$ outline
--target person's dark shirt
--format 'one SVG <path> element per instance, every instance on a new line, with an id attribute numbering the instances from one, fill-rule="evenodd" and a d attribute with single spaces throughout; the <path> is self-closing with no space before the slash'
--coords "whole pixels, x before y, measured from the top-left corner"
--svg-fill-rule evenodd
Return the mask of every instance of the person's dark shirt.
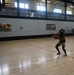
<path id="1" fill-rule="evenodd" d="M 65 38 L 65 33 L 59 33 L 59 39 L 61 42 L 65 42 L 66 41 Z"/>

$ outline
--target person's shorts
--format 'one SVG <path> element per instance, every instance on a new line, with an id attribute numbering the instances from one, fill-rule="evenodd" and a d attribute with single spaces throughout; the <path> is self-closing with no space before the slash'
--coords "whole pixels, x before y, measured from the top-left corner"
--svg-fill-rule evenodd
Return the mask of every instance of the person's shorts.
<path id="1" fill-rule="evenodd" d="M 65 42 L 63 42 L 59 41 L 57 44 L 58 46 L 63 45 L 65 45 Z"/>

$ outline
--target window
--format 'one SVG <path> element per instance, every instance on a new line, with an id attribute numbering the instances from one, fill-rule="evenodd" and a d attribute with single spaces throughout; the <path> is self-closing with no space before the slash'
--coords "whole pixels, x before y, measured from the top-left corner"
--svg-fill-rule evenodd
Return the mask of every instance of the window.
<path id="1" fill-rule="evenodd" d="M 74 15 L 73 11 L 74 13 L 74 6 L 72 4 L 68 3 L 67 4 L 67 14 L 72 15 Z"/>
<path id="2" fill-rule="evenodd" d="M 62 10 L 60 9 L 56 9 L 55 7 L 54 12 L 57 13 L 62 13 Z"/>
<path id="3" fill-rule="evenodd" d="M 37 10 L 41 11 L 45 11 L 46 9 L 45 8 L 45 4 L 43 3 L 37 3 Z"/>
<path id="4" fill-rule="evenodd" d="M 66 20 L 73 20 L 74 22 L 74 8 L 73 4 L 69 3 L 67 3 L 67 8 L 66 12 L 67 16 L 66 15 Z"/>
<path id="5" fill-rule="evenodd" d="M 72 13 L 72 11 L 66 11 L 68 12 L 66 13 L 71 15 Z"/>
<path id="6" fill-rule="evenodd" d="M 25 4 L 25 8 L 28 9 L 29 8 L 28 4 Z"/>
<path id="7" fill-rule="evenodd" d="M 21 8 L 25 8 L 24 3 L 20 3 L 19 6 Z"/>
<path id="8" fill-rule="evenodd" d="M 58 0 L 53 0 L 55 1 L 51 0 L 47 0 L 47 12 L 53 13 L 53 12 L 65 14 L 65 3 Z"/>
<path id="9" fill-rule="evenodd" d="M 37 10 L 41 11 L 45 11 L 45 7 L 43 6 L 37 6 Z"/>
<path id="10" fill-rule="evenodd" d="M 65 19 L 65 15 L 64 14 L 65 14 L 65 2 L 63 2 L 59 0 L 47 0 L 47 17 L 48 19 L 59 19 L 59 20 L 64 20 Z M 53 12 L 55 12 L 53 13 Z M 55 14 L 54 14 L 55 13 Z M 60 13 L 60 14 L 59 14 Z"/>
<path id="11" fill-rule="evenodd" d="M 15 7 L 17 7 L 17 2 L 15 2 Z"/>
<path id="12" fill-rule="evenodd" d="M 29 8 L 28 4 L 20 3 L 19 2 L 19 7 L 22 8 L 28 9 Z M 15 7 L 17 7 L 17 2 L 15 2 Z"/>

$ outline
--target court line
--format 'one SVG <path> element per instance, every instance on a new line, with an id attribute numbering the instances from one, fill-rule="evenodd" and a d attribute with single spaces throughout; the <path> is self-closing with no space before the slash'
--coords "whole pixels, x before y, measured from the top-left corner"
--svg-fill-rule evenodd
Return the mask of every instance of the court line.
<path id="1" fill-rule="evenodd" d="M 42 48 L 32 44 L 28 43 L 25 44 L 27 44 L 38 48 L 41 49 L 52 52 L 56 53 L 54 52 L 56 51 L 52 51 L 48 49 Z M 66 56 L 71 58 L 74 59 L 74 57 L 70 56 Z M 63 55 L 63 54 L 62 53 L 62 55 Z"/>
<path id="2" fill-rule="evenodd" d="M 51 50 L 40 47 L 37 46 L 32 44 L 26 43 L 26 44 L 39 48 L 47 51 L 54 52 L 56 51 L 51 51 Z"/>

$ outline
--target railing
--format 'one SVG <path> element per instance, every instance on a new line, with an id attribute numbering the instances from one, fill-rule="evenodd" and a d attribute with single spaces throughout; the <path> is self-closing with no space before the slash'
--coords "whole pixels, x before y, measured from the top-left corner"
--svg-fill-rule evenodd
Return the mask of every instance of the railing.
<path id="1" fill-rule="evenodd" d="M 0 16 L 3 16 L 3 17 L 6 16 L 7 18 L 8 16 L 14 16 L 14 19 L 15 17 L 23 17 L 23 18 L 36 18 L 37 19 L 37 18 L 41 18 L 41 19 L 49 19 L 49 20 L 52 19 L 52 20 L 65 20 L 65 14 L 59 14 L 59 13 L 47 12 L 47 13 L 42 11 L 36 11 L 36 10 L 26 10 L 26 9 L 19 9 L 19 16 L 18 16 L 18 9 L 17 8 L 10 8 L 10 7 L 7 7 L 3 9 L 0 12 Z M 74 15 L 66 15 L 66 20 L 69 20 L 69 21 L 74 21 Z M 47 15 L 46 14 L 47 14 Z M 47 17 L 46 17 L 47 16 Z"/>
<path id="2" fill-rule="evenodd" d="M 17 9 L 15 8 L 5 8 L 0 11 L 0 15 L 11 16 L 17 16 Z"/>
<path id="3" fill-rule="evenodd" d="M 74 15 L 67 15 L 66 18 L 66 20 L 70 20 L 74 21 Z"/>
<path id="4" fill-rule="evenodd" d="M 32 10 L 22 10 L 24 9 L 20 10 L 20 16 L 22 17 L 26 17 L 39 18 L 45 18 L 45 12 L 38 11 Z"/>
<path id="5" fill-rule="evenodd" d="M 54 19 L 65 20 L 65 14 L 61 14 L 49 12 L 47 14 L 47 18 L 50 19 Z"/>

